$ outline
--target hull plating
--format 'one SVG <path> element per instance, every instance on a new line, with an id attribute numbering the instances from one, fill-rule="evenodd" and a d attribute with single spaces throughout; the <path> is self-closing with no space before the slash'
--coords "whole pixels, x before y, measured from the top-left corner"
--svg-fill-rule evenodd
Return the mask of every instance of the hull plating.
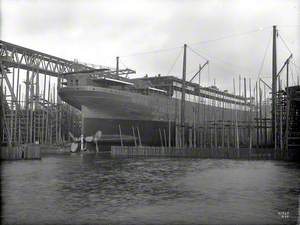
<path id="1" fill-rule="evenodd" d="M 180 101 L 177 99 L 173 99 L 166 96 L 159 95 L 155 96 L 149 96 L 131 92 L 91 86 L 80 86 L 76 87 L 67 87 L 60 89 L 59 94 L 64 101 L 81 110 L 83 117 L 83 131 L 85 136 L 93 135 L 100 129 L 103 134 L 116 135 L 120 135 L 119 126 L 120 125 L 122 134 L 127 135 L 134 135 L 131 128 L 139 128 L 142 144 L 147 145 L 161 145 L 161 139 L 165 139 L 169 142 L 169 133 L 173 146 L 175 137 L 175 121 L 180 122 Z M 186 118 L 186 122 L 189 126 L 193 126 L 196 122 L 201 124 L 205 121 L 216 121 L 220 120 L 231 121 L 235 120 L 235 112 L 231 109 L 226 109 L 209 105 L 198 104 L 186 101 L 186 107 L 185 112 Z M 239 111 L 238 116 L 240 121 L 246 120 L 249 113 L 243 111 Z M 161 138 L 159 131 L 161 129 Z M 136 137 L 138 135 L 136 129 Z"/>

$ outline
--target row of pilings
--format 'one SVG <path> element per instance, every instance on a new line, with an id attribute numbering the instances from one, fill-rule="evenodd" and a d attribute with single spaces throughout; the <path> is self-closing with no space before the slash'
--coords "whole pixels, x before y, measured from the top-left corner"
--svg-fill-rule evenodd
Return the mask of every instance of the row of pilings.
<path id="1" fill-rule="evenodd" d="M 28 143 L 53 144 L 59 144 L 69 140 L 69 131 L 75 135 L 79 137 L 81 128 L 81 120 L 80 111 L 61 101 L 57 93 L 58 87 L 53 78 L 46 75 L 42 76 L 36 72 L 32 71 L 25 71 L 18 68 L 11 68 L 1 75 L 1 113 L 1 142 L 3 145 L 14 146 Z M 21 80 L 22 74 L 26 77 L 25 81 Z M 11 79 L 3 79 L 9 75 Z"/>

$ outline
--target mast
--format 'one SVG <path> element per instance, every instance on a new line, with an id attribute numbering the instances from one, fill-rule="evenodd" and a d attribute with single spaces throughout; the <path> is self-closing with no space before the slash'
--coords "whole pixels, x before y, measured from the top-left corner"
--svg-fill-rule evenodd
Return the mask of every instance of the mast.
<path id="1" fill-rule="evenodd" d="M 188 45 L 184 44 L 183 65 L 182 80 L 182 90 L 181 107 L 181 132 L 182 146 L 185 146 L 185 101 L 186 77 L 186 50 L 187 46 Z"/>
<path id="2" fill-rule="evenodd" d="M 277 145 L 276 140 L 276 101 L 277 83 L 277 53 L 276 46 L 277 30 L 276 26 L 273 26 L 273 41 L 272 60 L 272 138 L 274 145 L 275 149 Z"/>

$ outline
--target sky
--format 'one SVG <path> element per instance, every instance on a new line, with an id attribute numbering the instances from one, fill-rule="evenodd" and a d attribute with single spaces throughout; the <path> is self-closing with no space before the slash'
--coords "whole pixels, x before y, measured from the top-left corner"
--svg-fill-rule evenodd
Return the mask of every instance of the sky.
<path id="1" fill-rule="evenodd" d="M 128 67 L 138 72 L 131 77 L 140 77 L 146 74 L 153 76 L 158 74 L 182 77 L 182 62 L 183 44 L 187 44 L 187 76 L 189 80 L 199 68 L 199 64 L 203 64 L 208 60 L 210 65 L 205 67 L 201 74 L 201 85 L 212 85 L 215 80 L 217 86 L 221 89 L 233 90 L 233 78 L 238 79 L 239 75 L 243 77 L 250 78 L 254 81 L 260 76 L 270 84 L 271 68 L 272 45 L 271 38 L 273 25 L 277 25 L 279 30 L 278 45 L 278 69 L 292 51 L 293 61 L 298 67 L 292 68 L 293 76 L 291 80 L 295 83 L 300 73 L 300 0 L 154 0 L 150 1 L 140 0 L 89 0 L 0 0 L 1 24 L 1 40 L 2 40 L 70 60 L 76 59 L 81 62 L 114 67 L 116 56 L 120 56 L 120 68 Z"/>

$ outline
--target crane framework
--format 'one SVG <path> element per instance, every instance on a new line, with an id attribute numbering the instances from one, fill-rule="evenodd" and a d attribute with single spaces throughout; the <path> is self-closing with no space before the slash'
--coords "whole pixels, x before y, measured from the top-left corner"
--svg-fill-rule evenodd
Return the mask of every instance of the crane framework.
<path id="1" fill-rule="evenodd" d="M 81 70 L 90 70 L 94 69 L 93 67 L 80 63 L 67 60 L 37 51 L 0 40 L 0 60 L 1 82 L 1 143 L 10 145 L 35 142 L 44 143 L 60 143 L 66 138 L 68 138 L 68 131 L 72 131 L 75 134 L 80 131 L 80 116 L 78 111 L 65 103 L 62 102 L 57 94 L 57 87 L 60 87 L 62 80 L 61 74 L 66 73 L 75 72 Z M 26 76 L 25 85 L 25 89 L 20 80 L 21 76 Z M 56 87 L 50 82 L 50 77 L 56 79 Z M 44 85 L 40 85 L 40 80 L 43 78 Z M 48 84 L 45 83 L 48 78 Z"/>

